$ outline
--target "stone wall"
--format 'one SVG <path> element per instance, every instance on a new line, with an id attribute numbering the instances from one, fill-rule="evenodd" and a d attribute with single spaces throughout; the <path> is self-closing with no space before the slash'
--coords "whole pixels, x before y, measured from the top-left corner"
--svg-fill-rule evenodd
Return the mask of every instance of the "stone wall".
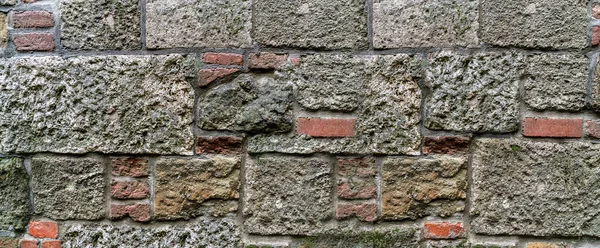
<path id="1" fill-rule="evenodd" d="M 0 0 L 0 248 L 115 247 L 281 247 L 560 248 L 600 248 L 600 72 L 597 68 L 600 38 L 600 1 L 447 0 Z"/>

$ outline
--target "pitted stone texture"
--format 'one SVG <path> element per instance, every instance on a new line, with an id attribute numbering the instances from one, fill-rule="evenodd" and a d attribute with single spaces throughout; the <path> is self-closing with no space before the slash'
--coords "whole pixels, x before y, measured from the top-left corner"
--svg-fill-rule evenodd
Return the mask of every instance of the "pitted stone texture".
<path id="1" fill-rule="evenodd" d="M 240 157 L 213 156 L 208 158 L 161 158 L 156 161 L 155 190 L 155 218 L 163 220 L 187 219 L 204 214 L 220 215 L 224 213 L 237 211 L 237 204 L 233 204 L 227 201 L 239 199 L 239 179 Z"/>
<path id="2" fill-rule="evenodd" d="M 23 159 L 17 158 L 0 158 L 0 230 L 23 230 L 28 223 L 30 204 L 29 199 L 28 175 L 23 164 Z"/>
<path id="3" fill-rule="evenodd" d="M 175 248 L 198 247 L 210 247 L 237 248 L 241 240 L 241 230 L 237 224 L 234 216 L 228 216 L 224 218 L 199 217 L 194 223 L 187 223 L 183 225 L 166 225 L 155 227 L 147 226 L 97 224 L 78 224 L 66 225 L 64 230 L 61 234 L 62 247 L 67 248 L 92 247 L 141 247 L 154 248 L 171 247 Z"/>
<path id="4" fill-rule="evenodd" d="M 417 83 L 421 74 L 422 58 L 406 55 L 386 55 L 369 58 L 364 58 L 366 65 L 366 71 L 370 71 L 370 75 L 362 88 L 360 104 L 357 109 L 356 132 L 356 137 L 350 138 L 337 138 L 333 139 L 313 138 L 301 135 L 261 135 L 253 136 L 249 139 L 248 150 L 252 153 L 272 152 L 293 153 L 313 153 L 318 152 L 341 153 L 412 154 L 419 154 L 421 138 L 418 128 L 420 116 L 421 91 Z M 314 95 L 313 99 L 318 99 L 327 95 L 318 96 Z M 318 101 L 325 102 L 321 99 Z"/>
<path id="5" fill-rule="evenodd" d="M 594 111 L 599 112 L 600 112 L 600 66 L 597 65 L 600 64 L 600 60 L 596 63 L 596 68 L 594 73 L 592 91 L 592 97 L 591 104 Z"/>
<path id="6" fill-rule="evenodd" d="M 198 105 L 198 127 L 207 130 L 221 130 L 255 132 L 285 132 L 291 130 L 292 126 L 292 104 L 293 88 L 291 84 L 283 82 L 270 76 L 258 74 L 254 75 L 250 74 L 242 74 L 229 83 L 221 85 L 209 90 L 204 96 L 200 97 Z"/>
<path id="7" fill-rule="evenodd" d="M 531 48 L 549 48 L 553 49 L 582 48 L 587 47 L 587 30 L 589 19 L 588 10 L 588 1 L 583 0 L 569 1 L 558 0 L 542 1 L 516 0 L 497 1 L 493 0 L 482 0 L 481 5 L 481 39 L 486 43 L 499 46 L 517 46 Z"/>
<path id="8" fill-rule="evenodd" d="M 2 49 L 6 48 L 8 36 L 7 19 L 7 15 L 3 13 L 0 13 L 0 49 Z M 1 0 L 0 0 L 0 4 L 1 2 Z"/>
<path id="9" fill-rule="evenodd" d="M 600 193 L 598 189 L 600 185 L 600 145 L 580 142 L 553 143 L 547 142 L 537 142 L 509 139 L 481 139 L 476 142 L 472 161 L 473 171 L 471 219 L 471 230 L 476 233 L 494 235 L 561 236 L 581 236 L 586 235 L 600 237 L 600 221 L 597 217 L 600 213 Z"/>
<path id="10" fill-rule="evenodd" d="M 331 0 L 327 1 L 315 0 L 291 1 L 269 0 L 254 1 L 254 36 L 257 42 L 267 46 L 330 49 L 338 49 L 345 48 L 360 49 L 368 47 L 367 30 L 367 14 L 365 2 L 361 0 Z"/>
<path id="11" fill-rule="evenodd" d="M 390 220 L 414 219 L 431 215 L 446 217 L 462 212 L 464 208 L 464 199 L 466 199 L 467 185 L 467 159 L 463 157 L 455 157 L 443 155 L 425 158 L 388 158 L 383 161 L 381 190 L 382 194 L 382 218 Z"/>
<path id="12" fill-rule="evenodd" d="M 33 194 L 35 214 L 40 215 L 55 220 L 70 220 L 74 219 L 87 220 L 95 220 L 103 218 L 105 213 L 105 196 L 104 198 L 106 183 L 104 174 L 105 170 L 105 166 L 101 160 L 97 158 L 65 157 L 58 157 L 39 156 L 31 158 L 31 167 L 32 173 L 31 186 Z"/>
<path id="13" fill-rule="evenodd" d="M 479 41 L 477 34 L 478 28 L 479 6 L 477 0 L 443 0 L 439 1 L 421 0 L 375 0 L 373 4 L 373 39 L 374 47 L 381 49 L 415 47 L 478 47 Z"/>
<path id="14" fill-rule="evenodd" d="M 18 3 L 18 0 L 0 0 L 0 5 L 4 6 L 8 6 L 15 5 Z"/>
<path id="15" fill-rule="evenodd" d="M 60 0 L 60 6 L 61 22 L 60 33 L 61 43 L 64 48 L 78 50 L 103 49 L 118 50 L 134 50 L 142 48 L 140 25 L 140 12 L 138 8 L 138 0 L 99 0 L 95 1 L 81 0 Z"/>
<path id="16" fill-rule="evenodd" d="M 332 165 L 329 160 L 318 158 L 309 158 L 290 156 L 276 156 L 263 155 L 255 157 L 248 157 L 246 161 L 246 179 L 243 214 L 247 217 L 244 222 L 245 229 L 248 233 L 267 235 L 273 234 L 298 235 L 314 233 L 325 226 L 324 221 L 331 219 L 334 212 L 331 191 L 333 186 L 332 171 Z"/>
<path id="17" fill-rule="evenodd" d="M 428 129 L 459 131 L 504 133 L 518 130 L 519 122 L 519 101 L 518 96 L 519 81 L 523 73 L 523 56 L 519 54 L 507 53 L 479 53 L 471 55 L 461 55 L 445 51 L 429 56 L 430 64 L 426 73 L 426 86 L 430 92 L 430 96 L 426 99 L 425 107 L 427 115 L 424 124 Z"/>
<path id="18" fill-rule="evenodd" d="M 339 230 L 329 231 L 319 235 L 312 237 L 303 238 L 292 243 L 289 247 L 292 248 L 347 248 L 351 247 L 355 248 L 370 247 L 391 247 L 414 248 L 419 248 L 419 240 L 420 230 L 414 227 L 408 226 L 401 226 L 396 228 L 361 230 L 356 229 L 352 230 Z"/>
<path id="19" fill-rule="evenodd" d="M 539 110 L 559 110 L 578 111 L 584 108 L 587 94 L 589 61 L 584 55 L 574 54 L 542 54 L 528 56 L 527 71 L 527 77 L 524 83 L 524 99 L 527 104 L 534 109 Z"/>
<path id="20" fill-rule="evenodd" d="M 116 153 L 193 154 L 192 114 L 194 92 L 188 80 L 194 73 L 189 59 L 180 55 L 167 56 L 108 56 L 63 58 L 57 57 L 38 57 L 7 59 L 0 61 L 0 143 L 0 153 L 32 153 L 37 152 L 80 153 L 93 152 Z"/>
<path id="21" fill-rule="evenodd" d="M 147 46 L 152 49 L 186 47 L 210 47 L 214 48 L 229 47 L 250 47 L 252 43 L 250 33 L 252 28 L 251 23 L 251 0 L 180 0 L 176 1 L 168 0 L 148 0 L 146 7 L 146 28 Z"/>

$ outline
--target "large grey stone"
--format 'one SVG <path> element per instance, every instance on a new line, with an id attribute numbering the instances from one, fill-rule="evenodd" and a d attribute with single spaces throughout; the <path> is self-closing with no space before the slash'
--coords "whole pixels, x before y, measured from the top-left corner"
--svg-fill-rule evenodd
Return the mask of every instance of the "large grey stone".
<path id="1" fill-rule="evenodd" d="M 481 27 L 480 34 L 483 41 L 488 44 L 500 46 L 515 46 L 531 48 L 550 48 L 554 49 L 583 48 L 587 47 L 587 30 L 589 19 L 588 10 L 588 1 L 584 0 L 569 1 L 557 0 L 541 1 L 519 0 L 507 0 L 503 1 L 489 0 L 481 0 Z"/>
<path id="2" fill-rule="evenodd" d="M 9 6 L 16 5 L 18 2 L 18 0 L 0 0 L 0 5 L 5 6 Z"/>
<path id="3" fill-rule="evenodd" d="M 600 237 L 600 183 L 600 146 L 582 142 L 567 142 L 561 143 L 537 142 L 509 139 L 481 139 L 476 141 L 472 160 L 473 176 L 471 199 L 471 230 L 476 233 L 494 235 L 504 234 L 511 235 L 542 236 L 579 236 L 586 235 Z"/>
<path id="4" fill-rule="evenodd" d="M 61 22 L 60 31 L 61 45 L 68 49 L 86 49 L 134 50 L 142 48 L 140 25 L 140 12 L 138 6 L 138 0 L 100 0 L 96 1 L 82 0 L 61 0 L 60 5 Z"/>
<path id="5" fill-rule="evenodd" d="M 527 77 L 524 82 L 524 101 L 532 108 L 538 110 L 559 110 L 578 111 L 585 107 L 587 94 L 588 82 L 589 61 L 584 55 L 578 54 L 541 54 L 528 56 L 527 71 Z"/>
<path id="6" fill-rule="evenodd" d="M 368 47 L 367 30 L 367 14 L 365 0 L 331 0 L 327 1 L 315 0 L 292 1 L 270 0 L 254 1 L 253 23 L 254 37 L 257 42 L 268 46 L 285 47 L 338 49 L 345 48 L 360 49 Z"/>
<path id="7" fill-rule="evenodd" d="M 248 157 L 246 161 L 246 178 L 243 213 L 245 217 L 244 224 L 246 232 L 267 235 L 275 234 L 296 235 L 310 234 L 324 227 L 324 222 L 333 216 L 333 204 L 331 190 L 333 189 L 332 168 L 330 161 L 320 158 L 310 158 L 290 156 L 280 156 L 263 155 L 254 157 Z"/>
<path id="8" fill-rule="evenodd" d="M 63 232 L 61 232 L 61 245 L 65 248 L 78 248 L 83 247 L 87 248 L 120 247 L 128 248 L 139 247 L 155 248 L 170 247 L 176 248 L 199 247 L 207 247 L 214 248 L 218 247 L 229 248 L 239 247 L 241 236 L 241 231 L 235 220 L 235 216 L 228 216 L 223 218 L 200 217 L 193 222 L 186 223 L 182 225 L 145 226 L 106 224 L 66 224 Z"/>
<path id="9" fill-rule="evenodd" d="M 443 0 L 439 1 L 423 0 L 374 0 L 373 5 L 373 39 L 374 47 L 381 49 L 412 47 L 476 47 L 480 44 L 477 34 L 478 29 L 479 5 L 477 0 Z"/>
<path id="10" fill-rule="evenodd" d="M 29 216 L 30 207 L 28 182 L 29 178 L 23 164 L 23 159 L 17 158 L 0 158 L 0 230 L 23 230 L 27 224 Z"/>
<path id="11" fill-rule="evenodd" d="M 443 130 L 477 132 L 490 132 L 499 133 L 517 131 L 519 124 L 519 81 L 523 73 L 523 56 L 515 53 L 478 53 L 471 55 L 462 55 L 446 51 L 430 55 L 428 68 L 426 74 L 426 86 L 430 92 L 425 104 L 426 116 L 424 123 L 425 127 L 435 130 Z"/>
<path id="12" fill-rule="evenodd" d="M 206 47 L 249 47 L 253 44 L 250 35 L 251 29 L 251 0 L 180 0 L 176 1 L 168 0 L 148 0 L 146 7 L 146 40 L 148 48 Z"/>
<path id="13" fill-rule="evenodd" d="M 600 112 L 600 66 L 597 66 L 600 64 L 600 60 L 598 60 L 595 68 L 592 85 L 591 106 L 594 111 L 599 112 Z"/>
<path id="14" fill-rule="evenodd" d="M 105 199 L 104 195 L 106 185 L 105 174 L 105 166 L 101 160 L 97 158 L 81 157 L 62 157 L 36 156 L 31 159 L 32 178 L 31 185 L 33 195 L 35 214 L 56 220 L 68 220 L 72 219 L 89 220 L 95 220 L 103 218 L 105 214 Z"/>
<path id="15" fill-rule="evenodd" d="M 6 59 L 0 61 L 0 130 L 0 153 L 24 153 L 45 152 L 68 153 L 102 152 L 107 153 L 131 153 L 192 154 L 193 139 L 192 128 L 194 90 L 187 80 L 195 73 L 188 58 L 179 55 L 167 56 L 102 56 L 62 58 L 58 57 L 37 57 Z"/>
<path id="16" fill-rule="evenodd" d="M 292 104 L 293 88 L 291 84 L 279 81 L 269 75 L 257 74 L 242 74 L 229 83 L 221 85 L 209 90 L 205 95 L 199 98 L 197 126 L 206 130 L 223 130 L 257 132 L 282 132 L 289 131 L 292 127 Z"/>
<path id="17" fill-rule="evenodd" d="M 313 153 L 318 152 L 341 153 L 411 154 L 420 154 L 421 137 L 419 132 L 421 92 L 417 82 L 420 78 L 422 73 L 422 58 L 402 54 L 360 58 L 352 58 L 350 64 L 359 64 L 354 70 L 361 70 L 363 62 L 366 68 L 363 72 L 368 76 L 358 74 L 365 82 L 357 81 L 353 83 L 362 85 L 356 97 L 360 101 L 356 111 L 357 116 L 355 137 L 330 139 L 312 138 L 302 135 L 289 134 L 281 135 L 259 135 L 253 136 L 249 139 L 248 150 L 253 153 L 272 152 L 295 153 Z M 316 102 L 327 103 L 329 94 L 343 94 L 332 86 L 337 77 L 343 77 L 334 73 L 326 71 L 320 77 L 326 78 L 332 82 L 330 87 L 320 88 L 328 94 L 307 94 Z M 321 86 L 309 86 L 316 91 Z M 343 63 L 336 59 L 334 63 Z M 326 57 L 318 56 L 314 58 L 328 58 Z"/>

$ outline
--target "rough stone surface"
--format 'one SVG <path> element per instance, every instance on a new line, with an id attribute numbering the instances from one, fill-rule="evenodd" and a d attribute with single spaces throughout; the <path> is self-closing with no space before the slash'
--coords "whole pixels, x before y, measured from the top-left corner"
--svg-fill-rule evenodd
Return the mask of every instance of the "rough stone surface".
<path id="1" fill-rule="evenodd" d="M 2 237 L 0 237 L 0 247 L 11 248 L 16 248 L 18 244 L 18 239 L 14 238 Z"/>
<path id="2" fill-rule="evenodd" d="M 552 143 L 548 142 L 535 142 L 510 139 L 480 139 L 475 142 L 475 150 L 472 161 L 473 171 L 471 219 L 471 229 L 474 233 L 495 235 L 499 234 L 537 236 L 579 236 L 586 235 L 600 237 L 600 221 L 597 217 L 600 213 L 599 205 L 600 169 L 600 146 L 581 142 Z"/>
<path id="3" fill-rule="evenodd" d="M 414 219 L 430 215 L 445 217 L 462 212 L 464 208 L 463 200 L 466 199 L 467 185 L 467 159 L 463 157 L 454 157 L 443 155 L 434 157 L 422 158 L 388 158 L 383 161 L 381 189 L 382 193 L 382 218 L 389 220 Z"/>
<path id="4" fill-rule="evenodd" d="M 269 46 L 284 47 L 338 49 L 345 48 L 359 49 L 368 47 L 367 32 L 367 14 L 365 2 L 361 0 L 338 0 L 322 1 L 316 0 L 296 1 L 262 0 L 254 2 L 254 37 L 258 43 Z"/>
<path id="5" fill-rule="evenodd" d="M 598 61 L 596 67 L 594 74 L 592 88 L 592 97 L 591 101 L 592 109 L 597 112 L 600 112 L 600 66 L 597 65 L 600 64 L 600 61 Z"/>
<path id="6" fill-rule="evenodd" d="M 471 55 L 461 55 L 446 51 L 431 55 L 426 75 L 426 85 L 430 92 L 430 96 L 426 100 L 425 107 L 427 115 L 424 123 L 425 127 L 435 130 L 445 130 L 475 132 L 489 132 L 500 133 L 516 131 L 519 126 L 519 81 L 523 71 L 523 56 L 513 53 L 479 53 Z"/>
<path id="7" fill-rule="evenodd" d="M 88 220 L 96 220 L 104 217 L 105 211 L 105 166 L 100 159 L 85 157 L 58 157 L 36 156 L 31 159 L 31 165 L 32 173 L 31 186 L 33 194 L 35 214 L 43 216 L 54 220 L 69 220 L 73 219 Z"/>
<path id="8" fill-rule="evenodd" d="M 374 157 L 368 157 L 364 158 L 339 158 L 337 161 L 338 170 L 337 191 L 337 196 L 342 199 L 371 199 L 376 197 L 377 193 L 376 177 L 377 173 L 377 169 Z"/>
<path id="9" fill-rule="evenodd" d="M 408 226 L 402 226 L 395 228 L 364 230 L 357 230 L 359 229 L 349 230 L 331 231 L 312 237 L 308 237 L 292 243 L 289 247 L 292 248 L 349 248 L 351 247 L 355 248 L 372 247 L 376 248 L 391 247 L 414 248 L 419 248 L 419 238 L 420 230 L 416 228 Z"/>
<path id="10" fill-rule="evenodd" d="M 336 218 L 341 219 L 347 218 L 352 216 L 356 216 L 359 220 L 363 221 L 372 222 L 377 219 L 377 204 L 373 203 L 350 203 L 352 204 L 344 203 L 338 203 L 336 210 Z"/>
<path id="11" fill-rule="evenodd" d="M 333 186 L 332 171 L 332 166 L 329 161 L 319 158 L 309 158 L 289 156 L 275 156 L 263 155 L 255 157 L 249 157 L 246 161 L 246 178 L 243 213 L 245 217 L 244 224 L 245 230 L 251 233 L 267 235 L 273 234 L 296 235 L 313 233 L 324 227 L 323 221 L 330 219 L 334 214 L 333 204 L 330 192 Z"/>
<path id="12" fill-rule="evenodd" d="M 0 5 L 4 6 L 8 6 L 15 5 L 18 3 L 18 0 L 0 0 Z"/>
<path id="13" fill-rule="evenodd" d="M 192 114 L 194 92 L 188 80 L 194 73 L 187 58 L 180 55 L 168 56 L 101 56 L 64 58 L 56 57 L 36 57 L 7 59 L 0 61 L 0 145 L 0 153 L 19 152 L 31 153 L 36 152 L 83 153 L 87 152 L 126 153 L 193 154 Z"/>
<path id="14" fill-rule="evenodd" d="M 142 45 L 140 26 L 140 12 L 138 6 L 138 0 L 102 0 L 92 1 L 70 0 L 60 0 L 60 7 L 61 24 L 60 31 L 61 43 L 64 48 L 71 49 L 83 49 L 87 50 L 92 49 L 129 50 L 141 49 Z"/>
<path id="15" fill-rule="evenodd" d="M 508 0 L 499 2 L 494 0 L 482 0 L 481 5 L 481 32 L 481 39 L 486 43 L 499 46 L 515 46 L 531 48 L 550 48 L 554 49 L 577 48 L 585 48 L 587 44 L 587 29 L 589 20 L 588 9 L 588 1 L 583 0 L 569 1 L 558 0 L 542 1 L 516 0 Z"/>
<path id="16" fill-rule="evenodd" d="M 250 47 L 252 43 L 250 33 L 252 28 L 251 19 L 251 0 L 185 0 L 181 1 L 161 0 L 148 0 L 146 7 L 146 24 L 147 44 L 148 48 L 206 47 L 218 48 L 225 47 Z"/>
<path id="17" fill-rule="evenodd" d="M 243 138 L 235 136 L 220 136 L 218 137 L 198 137 L 196 141 L 196 154 L 240 154 L 243 149 Z"/>
<path id="18" fill-rule="evenodd" d="M 291 130 L 292 126 L 292 85 L 287 83 L 282 82 L 270 76 L 257 74 L 253 75 L 249 74 L 242 74 L 229 83 L 218 86 L 208 91 L 204 96 L 200 97 L 198 105 L 198 116 L 197 123 L 198 127 L 207 130 L 222 130 L 256 132 L 283 132 Z"/>
<path id="19" fill-rule="evenodd" d="M 239 178 L 240 158 L 236 157 L 213 156 L 209 158 L 161 158 L 156 161 L 155 190 L 155 218 L 163 220 L 187 219 L 207 213 L 214 215 L 237 211 L 237 204 L 232 204 L 227 201 L 239 199 L 239 189 L 240 185 Z"/>
<path id="20" fill-rule="evenodd" d="M 194 247 L 216 247 L 231 248 L 238 247 L 241 239 L 241 231 L 239 227 L 236 223 L 235 216 L 228 216 L 224 218 L 219 218 L 201 217 L 194 222 L 187 223 L 184 225 L 164 225 L 159 227 L 126 225 L 94 224 L 80 224 L 66 225 L 64 232 L 61 233 L 62 247 L 67 248 L 92 247 L 146 247 L 150 248 L 169 247 L 177 248 Z"/>
<path id="21" fill-rule="evenodd" d="M 3 13 L 0 13 L 0 49 L 2 49 L 6 48 L 8 37 L 7 19 L 7 15 Z M 2 2 L 2 1 L 3 0 L 0 0 L 0 6 Z"/>
<path id="22" fill-rule="evenodd" d="M 374 0 L 373 5 L 373 39 L 374 47 L 381 49 L 412 47 L 479 47 L 479 40 L 477 34 L 479 27 L 478 21 L 479 15 L 479 5 L 477 0 L 444 0 L 440 1 L 418 0 L 409 1 L 401 0 Z"/>
<path id="23" fill-rule="evenodd" d="M 588 73 L 589 61 L 584 55 L 576 54 L 543 54 L 529 56 L 527 66 L 527 77 L 524 81 L 524 101 L 531 107 L 536 110 L 559 110 L 578 111 L 584 108 L 587 94 L 588 82 Z"/>
<path id="24" fill-rule="evenodd" d="M 15 158 L 0 158 L 0 230 L 23 230 L 27 224 L 29 216 L 29 211 L 30 207 L 29 198 L 28 176 L 23 163 L 23 159 Z"/>

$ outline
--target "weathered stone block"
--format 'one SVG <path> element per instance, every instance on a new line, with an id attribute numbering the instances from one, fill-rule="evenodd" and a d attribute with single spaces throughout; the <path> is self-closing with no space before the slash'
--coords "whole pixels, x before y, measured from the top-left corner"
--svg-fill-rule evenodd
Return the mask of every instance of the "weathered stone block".
<path id="1" fill-rule="evenodd" d="M 60 0 L 61 25 L 60 30 L 61 43 L 64 48 L 78 50 L 102 49 L 121 50 L 133 50 L 142 48 L 140 25 L 140 12 L 138 6 L 138 0 L 99 0 L 95 1 L 69 0 Z"/>
<path id="2" fill-rule="evenodd" d="M 96 220 L 104 217 L 105 211 L 105 166 L 101 160 L 96 158 L 92 158 L 35 156 L 31 160 L 32 177 L 31 181 L 31 185 L 34 201 L 34 213 L 55 220 L 69 220 L 73 219 L 88 220 Z"/>
<path id="3" fill-rule="evenodd" d="M 412 47 L 477 47 L 479 43 L 477 32 L 479 28 L 478 20 L 479 16 L 479 5 L 477 0 L 460 0 L 456 1 L 450 0 L 433 1 L 425 0 L 408 1 L 402 0 L 374 0 L 373 5 L 373 39 L 374 47 L 381 49 Z"/>
<path id="4" fill-rule="evenodd" d="M 146 31 L 148 48 L 206 47 L 249 47 L 253 44 L 250 34 L 252 28 L 251 23 L 251 0 L 186 0 L 182 1 L 160 0 L 148 0 L 146 7 Z"/>
<path id="5" fill-rule="evenodd" d="M 0 0 L 0 5 L 4 6 L 8 6 L 15 5 L 18 3 L 18 0 Z"/>
<path id="6" fill-rule="evenodd" d="M 586 235 L 600 237 L 600 221 L 597 217 L 600 213 L 598 206 L 600 179 L 600 145 L 580 142 L 553 143 L 547 142 L 534 142 L 510 139 L 481 139 L 476 141 L 472 160 L 473 172 L 473 180 L 471 194 L 471 230 L 476 233 L 494 235 L 499 234 L 537 236 L 579 236 Z"/>
<path id="7" fill-rule="evenodd" d="M 600 64 L 600 60 L 596 63 L 596 68 L 594 74 L 592 86 L 592 90 L 591 103 L 592 109 L 596 112 L 600 112 L 600 66 L 597 65 Z"/>
<path id="8" fill-rule="evenodd" d="M 337 197 L 344 199 L 374 199 L 377 195 L 377 187 L 376 182 L 377 168 L 375 164 L 375 159 L 371 157 L 367 157 L 365 158 L 341 158 L 337 159 L 338 172 L 337 193 Z"/>
<path id="9" fill-rule="evenodd" d="M 516 131 L 519 125 L 519 81 L 523 73 L 523 56 L 511 53 L 479 53 L 472 55 L 461 55 L 445 51 L 436 54 L 430 55 L 428 68 L 426 74 L 426 85 L 431 93 L 427 99 L 425 105 L 427 115 L 424 123 L 425 127 L 435 130 L 445 130 L 475 132 L 491 132 L 500 133 Z"/>
<path id="10" fill-rule="evenodd" d="M 283 47 L 338 49 L 345 48 L 359 49 L 368 47 L 367 32 L 367 14 L 365 2 L 361 0 L 339 0 L 321 1 L 317 0 L 297 1 L 263 0 L 254 2 L 254 10 L 253 14 L 254 22 L 254 36 L 257 42 L 268 46 Z"/>
<path id="11" fill-rule="evenodd" d="M 208 91 L 204 96 L 200 97 L 198 105 L 198 117 L 197 122 L 198 127 L 207 130 L 222 130 L 256 132 L 283 132 L 291 130 L 292 126 L 292 104 L 293 88 L 291 84 L 280 81 L 270 76 L 257 74 L 253 75 L 249 74 L 242 74 L 229 83 L 218 86 Z"/>
<path id="12" fill-rule="evenodd" d="M 0 158 L 0 230 L 23 230 L 27 224 L 29 216 L 30 203 L 29 198 L 28 176 L 23 163 L 23 159 L 17 158 Z"/>
<path id="13" fill-rule="evenodd" d="M 499 46 L 515 46 L 531 48 L 550 48 L 554 49 L 583 48 L 587 47 L 587 30 L 589 19 L 588 10 L 588 1 L 581 0 L 573 1 L 552 0 L 548 1 L 508 0 L 499 2 L 494 0 L 482 0 L 481 5 L 481 32 L 481 39 L 486 43 Z"/>
<path id="14" fill-rule="evenodd" d="M 79 224 L 65 225 L 65 230 L 61 233 L 62 247 L 69 248 L 87 247 L 93 244 L 93 247 L 145 247 L 149 248 L 170 247 L 178 248 L 191 247 L 210 247 L 237 248 L 241 239 L 241 231 L 239 227 L 236 223 L 235 216 L 228 216 L 224 218 L 199 217 L 196 223 L 189 223 L 182 225 L 165 225 L 158 227 L 127 225 L 93 224 Z"/>
<path id="15" fill-rule="evenodd" d="M 420 230 L 416 228 L 408 226 L 401 226 L 396 228 L 376 229 L 367 231 L 357 230 L 337 230 L 326 232 L 317 236 L 304 238 L 292 243 L 289 247 L 292 248 L 303 248 L 307 247 L 316 248 L 346 248 L 353 247 L 357 248 L 366 247 L 391 247 L 414 248 L 419 247 L 419 240 Z"/>
<path id="16" fill-rule="evenodd" d="M 524 99 L 527 104 L 534 109 L 539 110 L 559 110 L 578 111 L 584 108 L 587 94 L 589 61 L 584 55 L 576 54 L 542 54 L 528 56 L 527 71 L 527 77 L 524 82 Z"/>
<path id="17" fill-rule="evenodd" d="M 332 171 L 332 166 L 329 161 L 319 158 L 309 158 L 286 156 L 265 156 L 249 157 L 246 162 L 246 179 L 243 214 L 247 217 L 244 222 L 245 230 L 250 233 L 267 235 L 274 234 L 295 235 L 310 234 L 324 227 L 324 221 L 333 217 L 334 208 L 330 192 L 333 186 Z"/>
<path id="18" fill-rule="evenodd" d="M 239 198 L 239 179 L 240 157 L 213 156 L 209 158 L 160 158 L 156 161 L 155 190 L 155 218 L 162 220 L 187 219 L 204 214 L 220 215 L 237 210 L 237 204 L 228 202 Z"/>
<path id="19" fill-rule="evenodd" d="M 2 49 L 6 48 L 8 38 L 8 34 L 7 15 L 3 13 L 0 13 L 0 49 Z M 0 4 L 2 1 L 0 0 Z"/>
<path id="20" fill-rule="evenodd" d="M 102 56 L 62 58 L 58 57 L 36 57 L 7 59 L 0 61 L 0 145 L 0 153 L 28 153 L 41 152 L 74 153 L 98 152 L 111 153 L 140 153 L 181 154 L 191 155 L 193 152 L 192 115 L 194 92 L 188 80 L 195 74 L 189 59 L 180 55 L 167 56 Z"/>
<path id="21" fill-rule="evenodd" d="M 382 196 L 382 218 L 390 220 L 414 219 L 430 215 L 445 217 L 462 212 L 464 208 L 463 200 L 466 199 L 467 183 L 467 159 L 463 157 L 453 157 L 445 155 L 425 158 L 389 158 L 384 160 L 382 167 L 382 180 L 381 184 Z"/>

